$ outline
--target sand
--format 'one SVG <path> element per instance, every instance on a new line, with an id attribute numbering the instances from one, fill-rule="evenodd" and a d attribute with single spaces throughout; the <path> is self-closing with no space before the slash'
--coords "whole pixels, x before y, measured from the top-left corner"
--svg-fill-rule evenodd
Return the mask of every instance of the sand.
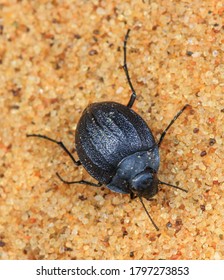
<path id="1" fill-rule="evenodd" d="M 223 26 L 224 8 L 222 1 L 142 1 L 138 0 L 126 1 L 47 1 L 1 1 L 0 8 L 0 205 L 0 259 L 207 259 L 224 259 L 224 173 L 223 169 L 224 87 L 224 30 Z M 131 79 L 139 97 L 132 108 L 145 119 L 157 140 L 176 113 L 187 103 L 191 105 L 174 124 L 165 138 L 160 149 L 161 163 L 158 176 L 163 181 L 188 189 L 188 194 L 163 185 L 152 201 L 145 201 L 146 206 L 159 228 L 159 233 L 151 224 L 138 199 L 131 201 L 129 196 L 111 192 L 106 187 L 96 188 L 88 186 L 63 184 L 56 176 L 56 171 L 67 180 L 86 180 L 95 182 L 82 167 L 76 167 L 65 153 L 55 144 L 37 138 L 26 138 L 26 133 L 40 133 L 62 141 L 75 157 L 74 135 L 80 115 L 87 105 L 93 102 L 112 101 L 128 104 L 130 92 L 122 66 L 123 60 L 123 40 L 128 28 L 132 29 L 128 43 L 128 62 Z"/>

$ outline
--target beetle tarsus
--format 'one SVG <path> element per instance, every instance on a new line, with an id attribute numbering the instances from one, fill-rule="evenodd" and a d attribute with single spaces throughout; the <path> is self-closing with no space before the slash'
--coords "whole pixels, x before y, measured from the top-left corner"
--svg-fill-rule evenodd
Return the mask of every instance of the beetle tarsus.
<path id="1" fill-rule="evenodd" d="M 130 194 L 130 199 L 132 200 L 138 197 L 139 196 L 135 195 L 132 191 Z"/>
<path id="2" fill-rule="evenodd" d="M 158 146 L 159 148 L 166 134 L 169 129 L 177 119 L 183 112 L 186 108 L 190 107 L 189 103 L 188 105 L 187 103 L 175 116 L 171 121 L 164 131 L 163 131 L 161 135 L 158 143 Z"/>
<path id="3" fill-rule="evenodd" d="M 80 166 L 81 164 L 82 163 L 78 160 L 75 160 L 75 158 L 73 156 L 65 146 L 63 143 L 63 142 L 55 140 L 47 136 L 39 134 L 28 134 L 25 136 L 30 137 L 35 137 L 42 138 L 46 140 L 50 141 L 57 144 L 59 146 L 66 152 L 76 166 Z"/>
<path id="4" fill-rule="evenodd" d="M 127 80 L 132 92 L 132 94 L 129 101 L 127 105 L 128 108 L 131 108 L 133 105 L 135 101 L 137 95 L 136 94 L 135 90 L 133 86 L 130 78 L 128 69 L 127 64 L 127 54 L 126 47 L 128 38 L 130 31 L 130 29 L 128 29 L 128 30 L 125 37 L 124 42 L 123 51 L 124 49 L 124 63 L 123 67 L 126 75 Z"/>

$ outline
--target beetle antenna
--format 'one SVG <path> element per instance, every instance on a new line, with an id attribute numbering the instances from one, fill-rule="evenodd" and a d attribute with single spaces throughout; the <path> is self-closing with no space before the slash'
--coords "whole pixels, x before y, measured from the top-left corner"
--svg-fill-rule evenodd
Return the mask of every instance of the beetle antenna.
<path id="1" fill-rule="evenodd" d="M 140 201 L 146 213 L 153 225 L 158 232 L 159 230 L 159 229 L 151 217 L 146 208 L 141 196 L 139 196 Z"/>
<path id="2" fill-rule="evenodd" d="M 161 184 L 169 186 L 183 191 L 187 193 L 189 191 L 187 190 L 182 188 L 171 184 L 165 182 L 159 181 L 159 184 Z"/>

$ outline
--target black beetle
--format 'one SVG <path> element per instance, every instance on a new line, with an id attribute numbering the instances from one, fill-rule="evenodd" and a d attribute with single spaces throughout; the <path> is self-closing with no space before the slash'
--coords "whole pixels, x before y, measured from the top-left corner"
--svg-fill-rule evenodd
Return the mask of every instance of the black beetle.
<path id="1" fill-rule="evenodd" d="M 167 131 L 180 115 L 189 105 L 187 104 L 180 110 L 163 132 L 157 144 L 150 129 L 144 120 L 136 113 L 131 108 L 136 100 L 136 93 L 133 87 L 129 74 L 126 62 L 126 46 L 130 30 L 128 30 L 124 40 L 123 50 L 124 52 L 124 63 L 123 67 L 132 93 L 127 106 L 114 102 L 106 102 L 94 103 L 88 106 L 84 111 L 77 126 L 75 137 L 75 144 L 79 160 L 75 160 L 73 156 L 64 145 L 64 144 L 46 136 L 38 134 L 27 134 L 27 137 L 40 137 L 55 143 L 61 147 L 70 157 L 76 166 L 83 165 L 89 174 L 99 182 L 95 183 L 82 180 L 78 181 L 67 182 L 57 173 L 56 173 L 60 180 L 68 184 L 84 184 L 99 187 L 103 185 L 115 192 L 126 194 L 130 194 L 131 198 L 139 197 L 140 200 L 148 216 L 157 230 L 159 230 L 149 214 L 143 202 L 142 197 L 149 199 L 158 193 L 158 184 L 164 184 L 181 190 L 187 192 L 185 189 L 160 181 L 157 176 L 160 162 L 159 153 L 159 147 Z"/>

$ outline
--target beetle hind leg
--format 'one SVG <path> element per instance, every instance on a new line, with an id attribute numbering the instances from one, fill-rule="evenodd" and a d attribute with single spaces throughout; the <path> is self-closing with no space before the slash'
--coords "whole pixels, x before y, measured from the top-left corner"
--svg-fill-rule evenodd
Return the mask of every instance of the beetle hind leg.
<path id="1" fill-rule="evenodd" d="M 135 101 L 137 95 L 136 94 L 135 90 L 133 86 L 130 78 L 128 69 L 127 64 L 127 54 L 126 47 L 129 34 L 130 30 L 129 28 L 128 30 L 125 37 L 124 42 L 123 48 L 124 54 L 124 63 L 123 68 L 125 72 L 127 80 L 132 92 L 130 99 L 127 105 L 128 108 L 131 108 L 133 105 Z"/>

